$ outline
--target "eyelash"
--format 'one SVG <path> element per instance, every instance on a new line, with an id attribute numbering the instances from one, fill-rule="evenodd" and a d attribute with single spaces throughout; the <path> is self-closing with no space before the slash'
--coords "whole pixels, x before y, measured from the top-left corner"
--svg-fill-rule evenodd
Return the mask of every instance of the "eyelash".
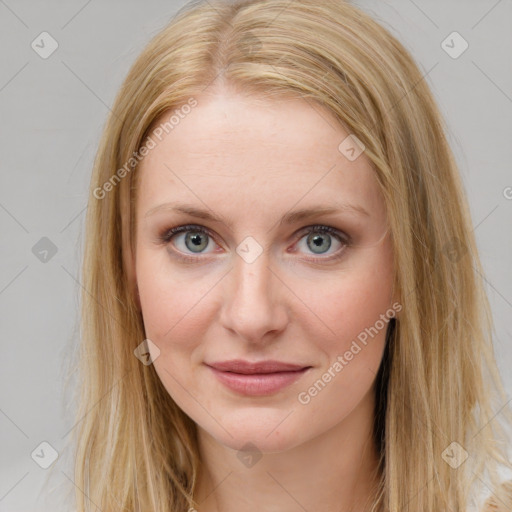
<path id="1" fill-rule="evenodd" d="M 334 256 L 329 257 L 307 258 L 314 263 L 324 263 L 339 259 L 344 255 L 345 249 L 351 246 L 351 238 L 347 235 L 332 227 L 324 225 L 313 225 L 305 228 L 307 231 L 303 233 L 299 240 L 311 233 L 326 233 L 332 235 L 345 246 Z M 184 232 L 199 232 L 207 235 L 213 239 L 215 238 L 209 230 L 202 226 L 189 224 L 175 227 L 166 230 L 158 236 L 159 243 L 168 244 L 175 235 Z M 179 258 L 187 262 L 196 263 L 202 256 L 197 256 L 183 255 L 183 252 L 175 251 Z"/>

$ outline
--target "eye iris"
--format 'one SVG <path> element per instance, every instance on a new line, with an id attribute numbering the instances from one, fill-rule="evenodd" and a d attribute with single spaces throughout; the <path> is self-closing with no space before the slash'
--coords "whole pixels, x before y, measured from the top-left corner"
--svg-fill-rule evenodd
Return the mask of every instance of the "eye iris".
<path id="1" fill-rule="evenodd" d="M 329 237 L 324 234 L 313 233 L 309 235 L 307 239 L 307 241 L 308 245 L 310 241 L 313 242 L 313 252 L 319 253 L 323 252 L 322 250 L 318 251 L 317 252 L 317 248 L 324 249 L 324 251 L 329 249 L 331 245 L 331 242 Z M 322 244 L 322 239 L 327 240 L 327 247 L 326 244 Z M 321 246 L 323 245 L 324 247 Z"/>
<path id="2" fill-rule="evenodd" d="M 185 244 L 187 249 L 195 253 L 201 253 L 208 245 L 209 234 L 200 230 L 192 230 L 189 228 L 185 233 Z M 317 254 L 322 254 L 328 250 L 332 245 L 331 240 L 332 234 L 317 231 L 309 232 L 306 242 L 312 251 Z"/>
<path id="3" fill-rule="evenodd" d="M 205 248 L 208 244 L 208 242 L 204 243 L 204 240 L 206 240 L 206 236 L 204 233 L 196 232 L 190 232 L 186 233 L 185 242 L 187 248 L 195 252 L 197 248 L 199 252 Z M 188 243 L 190 240 L 194 247 L 190 247 Z M 201 243 L 201 237 L 203 237 L 203 243 Z"/>

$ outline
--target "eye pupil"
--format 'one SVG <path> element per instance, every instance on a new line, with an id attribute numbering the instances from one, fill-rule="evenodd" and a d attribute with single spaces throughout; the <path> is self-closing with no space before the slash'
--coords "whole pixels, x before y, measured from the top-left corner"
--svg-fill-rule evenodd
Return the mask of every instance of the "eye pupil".
<path id="1" fill-rule="evenodd" d="M 186 253 L 187 250 L 198 255 L 204 252 L 209 245 L 211 236 L 209 232 L 200 227 L 186 226 L 181 226 L 170 230 L 160 239 L 167 244 L 176 235 L 182 231 L 185 236 L 183 242 L 186 247 L 185 251 L 177 251 Z M 313 231 L 310 230 L 308 234 L 303 236 L 300 240 L 306 239 L 306 244 L 311 252 L 324 255 L 331 247 L 333 237 L 337 239 L 342 246 L 349 245 L 332 228 L 324 226 L 314 226 Z M 190 257 L 189 259 L 194 261 L 198 258 Z"/>
<path id="2" fill-rule="evenodd" d="M 204 243 L 205 235 L 202 233 L 193 233 L 189 232 L 186 236 L 185 243 L 190 250 L 194 250 L 197 249 L 201 250 L 205 248 L 208 244 Z M 191 241 L 194 247 L 195 248 L 191 248 L 188 244 L 189 241 Z M 201 237 L 203 237 L 203 243 L 201 243 Z"/>
<path id="3" fill-rule="evenodd" d="M 313 233 L 308 236 L 308 241 L 307 239 L 308 244 L 311 240 L 313 243 L 313 247 L 316 247 L 312 250 L 317 253 L 321 253 L 323 251 L 317 251 L 316 248 L 322 248 L 322 245 L 326 245 L 326 247 L 323 247 L 324 250 L 328 250 L 330 248 L 331 244 L 330 237 L 323 234 Z M 323 240 L 327 240 L 327 244 L 322 244 Z"/>

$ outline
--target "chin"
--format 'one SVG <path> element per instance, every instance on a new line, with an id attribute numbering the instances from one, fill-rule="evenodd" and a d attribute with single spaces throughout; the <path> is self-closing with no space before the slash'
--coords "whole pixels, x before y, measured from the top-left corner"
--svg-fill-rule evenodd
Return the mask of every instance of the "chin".
<path id="1" fill-rule="evenodd" d="M 250 409 L 243 414 L 239 411 L 231 417 L 223 415 L 222 425 L 225 430 L 216 423 L 213 425 L 209 424 L 209 428 L 205 429 L 202 425 L 199 426 L 218 442 L 236 451 L 248 449 L 249 444 L 256 446 L 257 450 L 263 453 L 280 452 L 291 449 L 305 441 L 305 431 L 292 423 L 291 418 L 287 418 L 288 412 L 278 409 L 269 410 L 266 415 L 262 410 Z"/>

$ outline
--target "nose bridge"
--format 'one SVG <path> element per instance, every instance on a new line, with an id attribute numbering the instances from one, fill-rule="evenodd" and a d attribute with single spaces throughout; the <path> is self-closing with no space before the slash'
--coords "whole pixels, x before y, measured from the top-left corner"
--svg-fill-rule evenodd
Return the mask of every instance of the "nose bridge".
<path id="1" fill-rule="evenodd" d="M 243 307 L 253 308 L 256 307 L 261 308 L 271 307 L 271 292 L 273 276 L 270 266 L 268 252 L 264 252 L 251 262 L 246 260 L 242 257 L 235 258 L 233 277 L 235 281 L 234 290 L 238 306 Z"/>
<path id="2" fill-rule="evenodd" d="M 230 282 L 229 291 L 223 302 L 223 320 L 224 326 L 235 331 L 244 338 L 256 340 L 263 338 L 267 331 L 279 329 L 284 325 L 285 319 L 282 294 L 276 292 L 276 286 L 280 284 L 271 267 L 268 252 L 264 252 L 250 263 L 238 254 L 234 260 L 234 267 L 230 275 Z"/>

